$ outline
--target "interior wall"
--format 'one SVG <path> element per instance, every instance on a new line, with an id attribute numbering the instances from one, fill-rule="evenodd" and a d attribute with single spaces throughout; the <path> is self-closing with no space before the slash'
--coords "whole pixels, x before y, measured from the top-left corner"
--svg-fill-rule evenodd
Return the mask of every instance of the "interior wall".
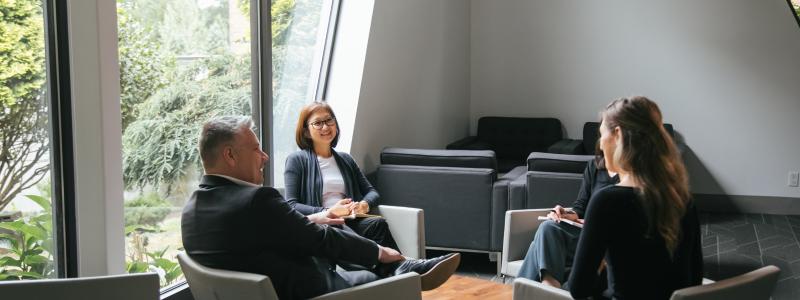
<path id="1" fill-rule="evenodd" d="M 471 5 L 471 100 L 470 121 L 473 134 L 479 117 L 491 115 L 560 118 L 569 137 L 580 139 L 583 122 L 597 120 L 599 111 L 614 98 L 633 95 L 644 95 L 658 101 L 667 123 L 672 123 L 689 148 L 686 159 L 694 193 L 786 197 L 800 197 L 800 188 L 787 186 L 788 172 L 800 170 L 800 117 L 800 59 L 800 30 L 785 0 L 703 0 L 644 1 L 634 0 L 587 1 L 506 0 L 486 1 L 472 0 Z"/>
<path id="2" fill-rule="evenodd" d="M 351 153 L 365 171 L 373 170 L 379 162 L 379 154 L 383 147 L 443 148 L 447 143 L 467 135 L 469 126 L 470 2 L 463 0 L 411 0 L 405 1 L 375 0 L 374 7 L 354 127 Z"/>

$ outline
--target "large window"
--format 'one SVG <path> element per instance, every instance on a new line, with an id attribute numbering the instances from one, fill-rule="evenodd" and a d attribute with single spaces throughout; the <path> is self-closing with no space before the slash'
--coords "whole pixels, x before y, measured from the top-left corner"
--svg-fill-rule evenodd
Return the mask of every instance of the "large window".
<path id="1" fill-rule="evenodd" d="M 162 286 L 181 281 L 182 275 L 175 255 L 182 250 L 180 227 L 181 210 L 191 194 L 197 187 L 202 170 L 196 146 L 201 124 L 210 118 L 221 115 L 252 115 L 257 121 L 264 112 L 258 110 L 265 101 L 253 93 L 259 54 L 251 52 L 252 46 L 263 41 L 253 41 L 251 15 L 258 13 L 249 0 L 117 0 L 121 92 L 126 262 L 127 272 L 159 272 Z M 299 107 L 317 97 L 317 89 L 323 80 L 326 43 L 332 12 L 332 0 L 278 0 L 271 2 L 273 63 L 271 124 L 260 128 L 272 131 L 274 149 L 268 149 L 275 172 L 271 176 L 277 186 L 282 186 L 285 155 L 295 150 L 293 133 Z"/>
<path id="2" fill-rule="evenodd" d="M 60 214 L 61 193 L 53 193 L 52 182 L 57 182 L 61 177 L 53 167 L 55 158 L 59 153 L 51 137 L 52 121 L 51 101 L 55 96 L 51 92 L 48 73 L 51 53 L 47 49 L 46 37 L 51 35 L 46 28 L 47 6 L 40 0 L 19 0 L 15 1 L 0 1 L 0 280 L 16 280 L 50 278 L 64 276 L 63 247 L 62 228 L 56 227 L 55 216 Z"/>

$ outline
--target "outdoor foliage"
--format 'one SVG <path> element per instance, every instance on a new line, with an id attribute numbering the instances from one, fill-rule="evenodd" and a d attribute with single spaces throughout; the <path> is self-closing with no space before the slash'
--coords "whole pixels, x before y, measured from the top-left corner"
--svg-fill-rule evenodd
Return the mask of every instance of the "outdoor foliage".
<path id="1" fill-rule="evenodd" d="M 41 1 L 33 0 L 0 0 L 0 129 L 0 204 L 0 212 L 22 191 L 33 186 L 46 175 L 49 168 L 47 163 L 49 144 L 47 125 L 47 108 L 44 85 L 46 77 L 45 68 L 44 34 Z"/>
<path id="2" fill-rule="evenodd" d="M 168 214 L 173 210 L 170 204 L 159 196 L 157 192 L 152 192 L 141 195 L 138 197 L 124 203 L 124 208 L 125 226 L 139 225 L 152 226 L 156 226 L 165 219 Z"/>
<path id="3" fill-rule="evenodd" d="M 43 209 L 43 212 L 35 216 L 22 218 L 13 222 L 0 223 L 0 239 L 6 242 L 0 244 L 0 250 L 9 253 L 0 258 L 0 280 L 40 279 L 53 277 L 54 273 L 53 257 L 52 214 L 50 200 L 41 196 L 27 195 L 27 197 Z"/>
<path id="4" fill-rule="evenodd" d="M 141 105 L 138 118 L 129 125 L 123 136 L 123 175 L 127 188 L 166 185 L 168 194 L 174 184 L 179 183 L 186 179 L 188 168 L 192 167 L 199 168 L 199 156 L 197 152 L 197 141 L 200 129 L 198 125 L 212 116 L 221 115 L 250 115 L 251 96 L 249 58 L 241 58 L 230 55 L 219 55 L 196 61 L 192 66 L 181 72 L 174 82 L 157 92 Z"/>

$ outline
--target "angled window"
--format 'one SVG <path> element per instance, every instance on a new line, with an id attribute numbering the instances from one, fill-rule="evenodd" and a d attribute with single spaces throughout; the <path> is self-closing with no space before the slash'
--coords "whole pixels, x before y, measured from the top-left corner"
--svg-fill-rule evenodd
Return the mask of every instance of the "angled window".
<path id="1" fill-rule="evenodd" d="M 273 151 L 270 158 L 273 168 L 272 175 L 274 186 L 280 188 L 284 186 L 283 179 L 284 164 L 288 155 L 298 149 L 295 140 L 295 130 L 300 109 L 306 104 L 315 100 L 323 100 L 324 85 L 339 4 L 339 1 L 329 0 L 275 0 L 272 5 L 273 101 Z"/>

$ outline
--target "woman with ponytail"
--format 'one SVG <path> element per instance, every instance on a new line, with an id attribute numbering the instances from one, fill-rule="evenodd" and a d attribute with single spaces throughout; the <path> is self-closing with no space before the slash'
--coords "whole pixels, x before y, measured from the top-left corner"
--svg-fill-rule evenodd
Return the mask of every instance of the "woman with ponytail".
<path id="1" fill-rule="evenodd" d="M 601 114 L 599 149 L 604 153 L 605 168 L 619 175 L 619 183 L 599 191 L 592 196 L 585 215 L 585 226 L 578 243 L 575 259 L 568 283 L 573 298 L 585 298 L 593 296 L 594 288 L 597 283 L 599 269 L 608 268 L 608 288 L 602 296 L 617 299 L 668 299 L 674 290 L 700 284 L 702 279 L 702 259 L 699 224 L 696 211 L 691 201 L 686 171 L 673 140 L 663 127 L 660 109 L 654 102 L 644 97 L 620 98 L 609 104 Z"/>

